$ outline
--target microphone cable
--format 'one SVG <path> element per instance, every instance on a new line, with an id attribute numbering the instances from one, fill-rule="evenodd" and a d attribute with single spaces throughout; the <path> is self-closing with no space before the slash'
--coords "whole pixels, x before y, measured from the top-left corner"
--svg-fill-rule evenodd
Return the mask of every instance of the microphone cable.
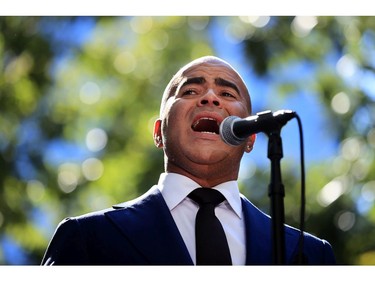
<path id="1" fill-rule="evenodd" d="M 305 174 L 304 153 L 304 149 L 303 134 L 301 118 L 299 117 L 297 113 L 295 113 L 295 116 L 297 120 L 299 130 L 300 146 L 300 152 L 301 182 L 300 215 L 300 233 L 298 249 L 297 264 L 301 264 L 300 265 L 304 264 L 303 246 L 304 242 L 304 238 L 305 216 L 305 205 L 306 201 L 305 196 Z"/>

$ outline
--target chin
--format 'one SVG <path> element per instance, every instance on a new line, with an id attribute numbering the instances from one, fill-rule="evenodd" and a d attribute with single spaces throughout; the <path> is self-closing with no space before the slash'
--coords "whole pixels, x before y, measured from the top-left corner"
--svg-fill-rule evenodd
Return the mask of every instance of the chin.
<path id="1" fill-rule="evenodd" d="M 207 148 L 208 149 L 200 148 L 201 149 L 195 151 L 191 154 L 191 158 L 195 163 L 205 165 L 211 165 L 219 162 L 225 159 L 227 155 L 227 153 L 223 154 L 221 150 L 215 149 L 211 147 Z"/>

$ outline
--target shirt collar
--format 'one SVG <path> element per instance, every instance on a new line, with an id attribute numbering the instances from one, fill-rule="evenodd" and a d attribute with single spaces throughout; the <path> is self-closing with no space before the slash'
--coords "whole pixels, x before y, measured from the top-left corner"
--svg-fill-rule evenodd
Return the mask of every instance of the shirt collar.
<path id="1" fill-rule="evenodd" d="M 173 173 L 162 173 L 159 178 L 158 187 L 162 194 L 164 198 L 169 209 L 172 210 L 186 198 L 189 193 L 195 189 L 200 187 L 200 185 L 194 181 L 187 177 L 179 174 Z M 236 181 L 230 181 L 219 184 L 213 188 L 221 192 L 224 196 L 233 210 L 239 218 L 242 218 L 242 206 L 239 191 L 238 185 Z"/>

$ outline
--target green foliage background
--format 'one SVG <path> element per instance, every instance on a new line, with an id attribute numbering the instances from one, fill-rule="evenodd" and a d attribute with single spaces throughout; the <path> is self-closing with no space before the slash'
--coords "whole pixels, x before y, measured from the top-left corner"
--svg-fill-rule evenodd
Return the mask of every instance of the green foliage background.
<path id="1" fill-rule="evenodd" d="M 55 228 L 64 217 L 97 210 L 136 197 L 155 184 L 163 167 L 162 152 L 154 147 L 152 139 L 152 125 L 158 114 L 160 98 L 166 84 L 177 69 L 192 59 L 205 55 L 218 55 L 212 39 L 213 27 L 239 47 L 245 58 L 244 66 L 256 73 L 259 79 L 266 79 L 280 100 L 285 100 L 304 90 L 318 98 L 324 113 L 330 121 L 323 129 L 337 140 L 337 155 L 331 159 L 309 164 L 306 170 L 307 203 L 306 230 L 330 241 L 340 264 L 375 264 L 375 178 L 374 148 L 375 144 L 374 113 L 375 63 L 375 19 L 371 17 L 272 17 L 266 25 L 262 24 L 264 18 L 224 17 L 170 17 L 0 17 L 0 264 L 39 264 Z M 285 200 L 286 223 L 299 227 L 300 176 L 298 159 L 287 159 L 283 164 L 283 181 L 288 190 Z M 265 186 L 269 177 L 267 168 L 257 164 L 251 167 L 244 165 L 244 172 L 253 176 L 240 179 L 241 191 L 263 210 L 268 211 L 269 200 Z M 302 63 L 309 65 L 313 71 L 299 79 L 288 78 L 288 70 Z M 80 24 L 90 27 L 88 35 L 84 39 L 75 31 Z M 345 75 L 354 67 L 356 76 Z M 332 61 L 342 62 L 333 67 Z"/>

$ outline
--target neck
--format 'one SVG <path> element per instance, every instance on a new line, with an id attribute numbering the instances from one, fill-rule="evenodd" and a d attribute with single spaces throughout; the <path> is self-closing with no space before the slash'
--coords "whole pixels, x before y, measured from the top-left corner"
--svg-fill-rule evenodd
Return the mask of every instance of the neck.
<path id="1" fill-rule="evenodd" d="M 238 176 L 238 169 L 233 170 L 231 169 L 219 169 L 213 168 L 209 165 L 201 165 L 194 169 L 184 169 L 178 166 L 170 164 L 166 164 L 165 171 L 167 172 L 171 172 L 183 175 L 191 179 L 203 187 L 213 187 L 224 182 L 230 181 L 237 180 Z"/>

